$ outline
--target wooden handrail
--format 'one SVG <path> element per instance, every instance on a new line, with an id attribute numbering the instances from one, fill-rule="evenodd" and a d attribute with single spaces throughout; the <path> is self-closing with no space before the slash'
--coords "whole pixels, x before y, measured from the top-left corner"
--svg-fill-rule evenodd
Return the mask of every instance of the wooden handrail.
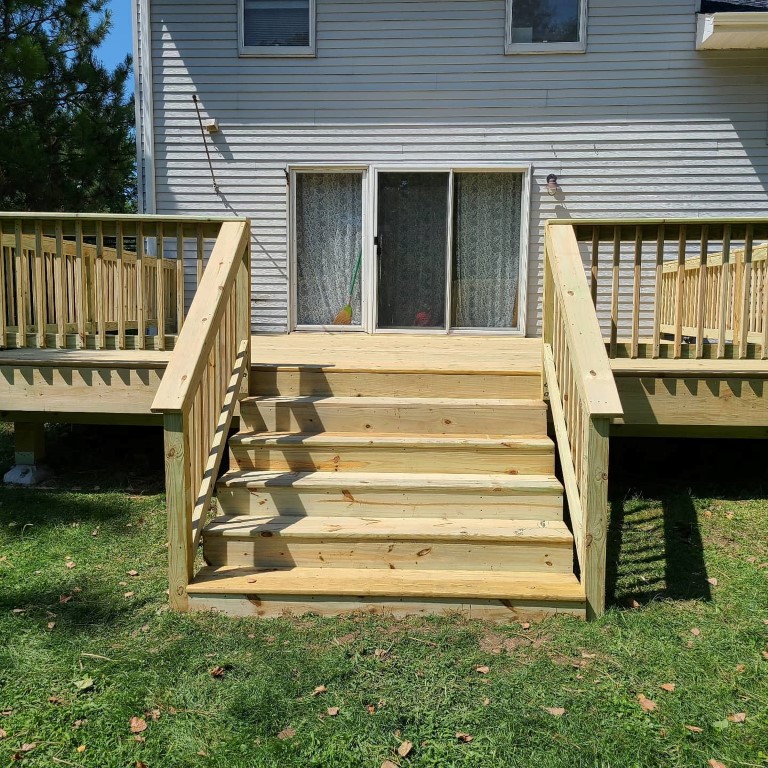
<path id="1" fill-rule="evenodd" d="M 221 230 L 180 334 L 177 339 L 175 348 L 152 405 L 152 411 L 162 413 L 181 412 L 186 410 L 198 386 L 226 306 L 223 298 L 228 297 L 237 276 L 241 260 L 248 243 L 249 225 L 242 221 L 222 223 Z"/>
<path id="2" fill-rule="evenodd" d="M 564 327 L 572 357 L 577 385 L 590 415 L 614 417 L 624 414 L 595 312 L 578 245 L 572 226 L 559 225 L 547 225 L 545 240 L 547 258 L 551 266 L 556 301 L 560 304 L 565 320 Z"/>

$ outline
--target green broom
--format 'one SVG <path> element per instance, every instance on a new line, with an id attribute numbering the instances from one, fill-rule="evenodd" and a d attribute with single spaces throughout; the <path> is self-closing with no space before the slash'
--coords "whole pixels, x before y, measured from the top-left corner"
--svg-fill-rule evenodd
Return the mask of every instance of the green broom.
<path id="1" fill-rule="evenodd" d="M 362 249 L 361 249 L 355 266 L 349 292 L 349 296 L 347 304 L 342 308 L 336 316 L 333 322 L 334 325 L 350 325 L 353 317 L 352 301 L 360 269 L 362 254 Z"/>

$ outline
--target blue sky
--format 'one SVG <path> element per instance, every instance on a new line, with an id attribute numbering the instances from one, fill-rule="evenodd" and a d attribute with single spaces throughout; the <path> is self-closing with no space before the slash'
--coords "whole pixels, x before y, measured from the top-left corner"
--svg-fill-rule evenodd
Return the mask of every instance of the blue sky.
<path id="1" fill-rule="evenodd" d="M 106 66 L 112 68 L 123 60 L 126 54 L 132 53 L 131 0 L 109 0 L 108 4 L 111 11 L 112 21 L 112 27 L 110 33 L 98 52 L 99 56 Z M 132 90 L 133 86 L 132 81 L 128 87 Z"/>

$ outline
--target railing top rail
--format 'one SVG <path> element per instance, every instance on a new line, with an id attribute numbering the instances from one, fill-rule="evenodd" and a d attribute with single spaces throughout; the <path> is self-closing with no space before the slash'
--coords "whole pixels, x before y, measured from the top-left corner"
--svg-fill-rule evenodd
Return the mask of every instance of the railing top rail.
<path id="1" fill-rule="evenodd" d="M 661 231 L 665 241 L 678 240 L 683 227 L 688 240 L 700 239 L 705 229 L 709 240 L 721 240 L 726 227 L 730 228 L 732 237 L 742 237 L 747 228 L 751 227 L 753 239 L 768 239 L 768 217 L 735 217 L 682 217 L 648 218 L 584 219 L 552 219 L 547 221 L 547 225 L 568 225 L 573 227 L 578 242 L 592 241 L 596 229 L 599 241 L 613 241 L 617 227 L 621 241 L 634 240 L 638 226 L 645 239 L 656 239 Z"/>
<path id="2" fill-rule="evenodd" d="M 248 222 L 247 217 L 229 216 L 168 215 L 92 213 L 31 212 L 0 211 L 0 219 L 11 220 L 33 220 L 46 221 L 67 220 L 98 221 L 124 221 L 154 223 L 179 223 L 184 224 L 207 223 Z"/>
<path id="3" fill-rule="evenodd" d="M 236 278 L 242 256 L 246 250 L 250 233 L 249 221 L 245 219 L 223 223 L 189 311 L 175 345 L 174 350 L 151 407 L 152 412 L 171 413 L 184 412 L 190 404 L 205 366 Z"/>
<path id="4" fill-rule="evenodd" d="M 578 246 L 570 222 L 558 224 L 548 224 L 546 228 L 547 256 L 552 265 L 553 281 L 558 300 L 565 317 L 565 327 L 578 387 L 585 399 L 591 416 L 617 417 L 623 415 L 623 410 L 586 278 Z"/>

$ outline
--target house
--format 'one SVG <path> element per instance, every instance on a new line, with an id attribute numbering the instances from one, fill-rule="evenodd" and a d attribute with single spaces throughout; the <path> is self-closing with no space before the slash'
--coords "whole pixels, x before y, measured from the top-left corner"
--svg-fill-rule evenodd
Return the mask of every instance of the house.
<path id="1" fill-rule="evenodd" d="M 451 611 L 506 621 L 558 612 L 594 617 L 604 611 L 609 451 L 611 435 L 768 436 L 768 255 L 766 83 L 768 2 L 650 1 L 641 7 L 604 0 L 421 0 L 368 2 L 317 0 L 135 0 L 140 216 L 0 213 L 0 392 L 3 418 L 16 422 L 18 470 L 31 476 L 42 449 L 39 422 L 57 419 L 162 423 L 165 433 L 170 603 L 178 610 L 211 608 L 244 615 L 363 610 L 405 614 Z M 204 567 L 194 564 L 202 540 Z"/>

